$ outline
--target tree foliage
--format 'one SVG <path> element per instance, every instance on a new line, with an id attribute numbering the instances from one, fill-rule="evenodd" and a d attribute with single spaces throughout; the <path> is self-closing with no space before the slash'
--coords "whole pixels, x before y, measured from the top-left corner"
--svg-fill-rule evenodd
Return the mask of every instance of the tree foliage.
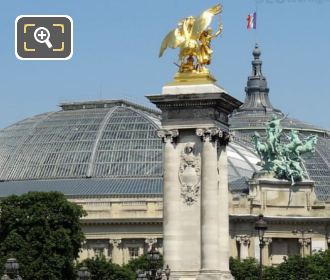
<path id="1" fill-rule="evenodd" d="M 163 257 L 161 254 L 159 259 L 155 262 L 149 261 L 147 257 L 147 254 L 145 254 L 135 259 L 132 259 L 124 266 L 128 269 L 133 272 L 135 272 L 140 269 L 141 270 L 150 270 L 151 268 L 156 269 L 162 269 L 163 267 Z"/>
<path id="2" fill-rule="evenodd" d="M 259 270 L 257 261 L 253 258 L 248 258 L 241 261 L 237 259 L 231 257 L 230 260 L 230 268 L 231 272 L 235 279 L 236 280 L 258 280 Z"/>
<path id="3" fill-rule="evenodd" d="M 84 239 L 80 224 L 80 218 L 86 215 L 82 207 L 68 201 L 63 194 L 55 192 L 44 193 L 36 192 L 31 192 L 20 196 L 10 196 L 4 199 L 0 203 L 1 214 L 0 219 L 0 265 L 3 266 L 7 258 L 11 257 L 15 257 L 18 261 L 20 265 L 20 273 L 24 280 L 70 280 L 75 279 L 74 274 L 74 261 L 78 256 L 81 244 Z"/>
<path id="4" fill-rule="evenodd" d="M 114 264 L 110 261 L 106 260 L 104 256 L 100 257 L 98 257 L 90 259 L 87 259 L 81 262 L 78 266 L 78 267 L 85 266 L 87 267 L 92 276 L 91 275 L 91 280 L 135 280 L 135 273 L 127 268 Z"/>
<path id="5" fill-rule="evenodd" d="M 263 280 L 330 280 L 330 250 L 325 251 L 319 252 L 304 258 L 300 256 L 294 256 L 284 259 L 284 262 L 275 267 L 263 267 Z M 232 274 L 235 278 L 235 280 L 258 280 L 258 262 L 254 259 L 247 259 L 242 261 L 232 258 L 230 260 L 230 267 Z"/>
<path id="6" fill-rule="evenodd" d="M 136 280 L 136 272 L 138 269 L 145 270 L 149 270 L 151 267 L 155 269 L 163 268 L 163 261 L 162 256 L 156 263 L 152 263 L 147 259 L 147 255 L 144 254 L 138 258 L 130 260 L 127 264 L 121 266 L 114 264 L 110 261 L 105 259 L 105 257 L 98 257 L 90 259 L 87 259 L 78 264 L 78 268 L 82 266 L 86 266 L 92 275 L 91 280 Z"/>

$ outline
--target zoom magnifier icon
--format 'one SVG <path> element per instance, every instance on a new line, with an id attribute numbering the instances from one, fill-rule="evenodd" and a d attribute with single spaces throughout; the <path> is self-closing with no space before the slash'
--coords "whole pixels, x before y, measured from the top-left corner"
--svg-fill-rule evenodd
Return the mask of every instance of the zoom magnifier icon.
<path id="1" fill-rule="evenodd" d="M 50 41 L 50 32 L 47 28 L 43 27 L 40 27 L 36 29 L 34 33 L 34 39 L 39 43 L 46 44 L 49 49 L 51 49 L 53 46 L 51 42 Z"/>
<path id="2" fill-rule="evenodd" d="M 73 21 L 71 17 L 67 15 L 21 15 L 16 18 L 15 25 L 15 49 L 16 57 L 21 60 L 67 60 L 71 58 L 73 53 Z"/>

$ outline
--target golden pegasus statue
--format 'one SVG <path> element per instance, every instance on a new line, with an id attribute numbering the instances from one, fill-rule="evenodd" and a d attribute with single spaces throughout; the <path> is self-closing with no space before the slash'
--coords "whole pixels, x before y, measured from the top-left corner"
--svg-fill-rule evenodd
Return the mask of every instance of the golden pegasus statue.
<path id="1" fill-rule="evenodd" d="M 204 11 L 197 17 L 190 16 L 180 21 L 175 29 L 169 32 L 163 40 L 160 48 L 159 57 L 162 57 L 167 48 L 180 48 L 178 65 L 179 69 L 177 76 L 188 74 L 192 74 L 196 78 L 198 74 L 205 75 L 209 75 L 209 71 L 205 66 L 210 64 L 212 57 L 211 40 L 215 38 L 222 33 L 223 28 L 222 24 L 219 24 L 218 30 L 213 34 L 210 26 L 214 17 L 222 12 L 222 6 L 218 4 Z"/>

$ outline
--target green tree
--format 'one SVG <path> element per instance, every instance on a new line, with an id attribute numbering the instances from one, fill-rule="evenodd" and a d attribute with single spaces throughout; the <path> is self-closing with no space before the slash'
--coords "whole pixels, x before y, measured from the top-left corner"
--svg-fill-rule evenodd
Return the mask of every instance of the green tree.
<path id="1" fill-rule="evenodd" d="M 325 250 L 327 251 L 322 251 L 312 255 L 312 256 L 307 257 L 308 263 L 307 269 L 308 273 L 309 280 L 320 279 L 330 280 L 330 250 Z"/>
<path id="2" fill-rule="evenodd" d="M 86 266 L 90 272 L 92 276 L 91 280 L 136 280 L 136 272 L 138 269 L 145 270 L 149 270 L 153 264 L 153 268 L 158 269 L 163 267 L 163 259 L 161 255 L 160 258 L 157 262 L 151 264 L 147 257 L 146 253 L 138 258 L 130 260 L 127 264 L 121 266 L 114 264 L 110 261 L 106 260 L 104 256 L 84 260 L 80 263 L 78 265 L 77 269 L 82 266 Z"/>
<path id="3" fill-rule="evenodd" d="M 275 267 L 263 267 L 263 280 L 330 280 L 330 249 L 325 251 L 319 252 L 304 258 L 300 256 L 294 256 L 284 259 L 284 262 Z M 258 269 L 259 265 L 256 260 L 251 258 L 242 261 L 232 258 L 230 260 L 230 267 L 232 274 L 235 278 L 235 280 L 257 280 L 259 273 Z"/>
<path id="4" fill-rule="evenodd" d="M 259 266 L 257 262 L 254 258 L 248 258 L 241 261 L 237 259 L 231 257 L 230 260 L 230 268 L 231 272 L 235 279 L 236 280 L 258 280 L 259 270 Z"/>
<path id="5" fill-rule="evenodd" d="M 116 264 L 114 264 L 110 261 L 107 261 L 103 255 L 102 257 L 98 257 L 90 259 L 87 259 L 81 262 L 78 266 L 78 268 L 82 266 L 86 266 L 91 274 L 92 275 L 91 279 L 94 280 L 135 280 L 135 273 L 125 267 L 122 267 Z"/>
<path id="6" fill-rule="evenodd" d="M 80 224 L 80 218 L 86 215 L 82 207 L 68 201 L 63 194 L 55 192 L 44 193 L 38 192 L 32 192 L 19 196 L 10 196 L 4 199 L 0 203 L 1 214 L 0 219 L 0 265 L 3 266 L 7 258 L 11 257 L 15 257 L 18 261 L 20 265 L 20 273 L 24 280 L 70 280 L 75 279 L 74 272 L 74 261 L 78 256 L 81 244 L 84 239 L 84 236 Z"/>
<path id="7" fill-rule="evenodd" d="M 136 273 L 137 270 L 150 270 L 151 268 L 156 269 L 162 269 L 163 267 L 163 258 L 161 254 L 160 257 L 156 262 L 152 263 L 152 261 L 149 261 L 147 257 L 147 254 L 145 254 L 135 259 L 131 259 L 125 266 L 127 269 L 135 273 Z"/>
<path id="8" fill-rule="evenodd" d="M 267 280 L 321 280 L 330 280 L 330 252 L 328 249 L 327 251 L 319 252 L 312 255 L 304 258 L 300 256 L 294 256 L 287 258 L 285 258 L 283 263 L 279 264 L 276 268 L 265 268 L 264 279 Z"/>
<path id="9" fill-rule="evenodd" d="M 308 261 L 300 256 L 293 256 L 288 258 L 284 258 L 284 262 L 280 264 L 275 268 L 271 269 L 273 270 L 268 271 L 268 268 L 265 268 L 264 278 L 268 280 L 279 280 L 283 279 L 288 280 L 295 280 L 299 279 L 300 280 L 306 279 L 307 280 L 308 271 L 307 270 L 307 265 Z"/>

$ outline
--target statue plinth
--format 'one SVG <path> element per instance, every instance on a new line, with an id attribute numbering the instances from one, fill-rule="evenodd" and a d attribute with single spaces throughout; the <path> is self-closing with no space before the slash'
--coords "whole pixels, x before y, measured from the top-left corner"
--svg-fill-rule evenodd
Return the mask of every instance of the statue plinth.
<path id="1" fill-rule="evenodd" d="M 256 172 L 255 172 L 252 177 L 252 179 L 264 179 L 277 180 L 279 179 L 275 179 L 276 174 L 274 173 L 276 172 L 272 171 L 261 170 Z"/>
<path id="2" fill-rule="evenodd" d="M 315 192 L 314 182 L 309 180 L 304 180 L 296 183 L 292 186 L 290 181 L 271 178 L 271 173 L 265 173 L 256 173 L 251 180 L 248 181 L 249 187 L 249 199 L 253 210 L 253 214 L 260 214 L 261 208 L 265 216 L 285 216 L 290 215 L 295 216 L 302 215 L 306 217 L 316 215 L 313 211 L 313 206 L 317 200 Z"/>
<path id="3" fill-rule="evenodd" d="M 221 130 L 228 131 L 228 116 L 232 111 L 240 106 L 241 102 L 232 97 L 222 88 L 214 84 L 193 84 L 189 85 L 165 86 L 164 85 L 162 94 L 158 95 L 147 96 L 147 98 L 159 108 L 162 112 L 162 127 L 166 129 L 187 129 L 205 127 L 221 127 Z"/>
<path id="4" fill-rule="evenodd" d="M 207 73 L 202 73 L 189 72 L 185 73 L 177 73 L 174 78 L 174 81 L 165 85 L 162 90 L 162 94 L 188 94 L 192 93 L 196 94 L 203 93 L 227 93 L 224 89 L 216 84 L 216 80 L 211 74 Z"/>
<path id="5" fill-rule="evenodd" d="M 179 85 L 204 84 L 213 84 L 217 81 L 216 80 L 209 72 L 210 71 L 202 72 L 193 71 L 191 72 L 178 72 L 174 77 L 174 81 L 170 82 L 172 83 L 167 84 L 167 86 Z"/>

